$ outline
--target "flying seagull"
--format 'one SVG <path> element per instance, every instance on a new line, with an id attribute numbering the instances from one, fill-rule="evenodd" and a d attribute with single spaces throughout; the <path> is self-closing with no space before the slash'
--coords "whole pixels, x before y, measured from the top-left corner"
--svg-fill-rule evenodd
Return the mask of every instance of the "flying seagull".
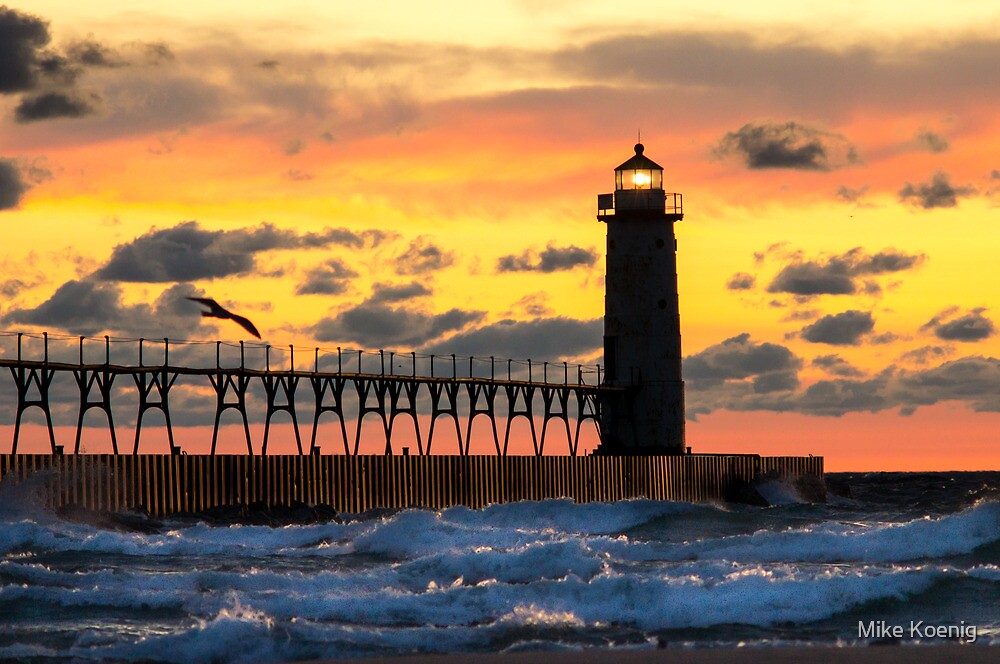
<path id="1" fill-rule="evenodd" d="M 209 311 L 202 311 L 202 317 L 214 317 L 222 319 L 231 319 L 260 340 L 261 336 L 256 327 L 247 318 L 233 313 L 224 308 L 213 299 L 209 298 L 203 298 L 187 297 L 187 299 L 194 301 L 209 307 Z"/>

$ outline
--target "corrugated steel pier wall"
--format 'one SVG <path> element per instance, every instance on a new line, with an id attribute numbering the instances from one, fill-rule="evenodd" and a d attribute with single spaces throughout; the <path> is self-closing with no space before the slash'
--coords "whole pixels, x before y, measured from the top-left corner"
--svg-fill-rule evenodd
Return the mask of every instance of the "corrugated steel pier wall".
<path id="1" fill-rule="evenodd" d="M 219 506 L 252 504 L 287 505 L 296 501 L 308 504 L 326 504 L 343 513 L 358 513 L 374 508 L 470 506 L 474 509 L 495 503 L 568 497 L 576 502 L 609 501 L 636 498 L 698 502 L 725 499 L 734 489 L 764 475 L 791 478 L 823 475 L 822 457 L 762 457 L 754 455 L 605 456 L 572 457 L 564 456 L 387 456 L 295 455 L 285 456 L 199 455 L 0 455 L 0 487 L 28 480 L 42 502 L 50 507 L 74 505 L 96 510 L 144 509 L 156 517 L 179 512 L 195 512 Z"/>

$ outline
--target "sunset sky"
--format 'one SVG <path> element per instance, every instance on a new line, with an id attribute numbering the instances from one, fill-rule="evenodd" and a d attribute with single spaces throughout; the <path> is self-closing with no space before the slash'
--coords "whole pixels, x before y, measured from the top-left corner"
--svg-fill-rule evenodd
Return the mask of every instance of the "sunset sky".
<path id="1" fill-rule="evenodd" d="M 997 326 L 1000 182 L 1000 10 L 995 1 L 909 2 L 626 3 L 513 0 L 506 2 L 121 2 L 42 0 L 0 7 L 0 330 L 183 339 L 239 339 L 242 330 L 226 321 L 203 320 L 187 296 L 209 296 L 252 319 L 270 344 L 410 350 L 601 363 L 605 225 L 596 221 L 596 195 L 614 189 L 613 168 L 631 155 L 638 131 L 650 157 L 665 167 L 664 189 L 684 193 L 685 219 L 676 226 L 690 445 L 697 451 L 825 455 L 828 470 L 996 469 L 1000 464 L 1000 339 Z"/>

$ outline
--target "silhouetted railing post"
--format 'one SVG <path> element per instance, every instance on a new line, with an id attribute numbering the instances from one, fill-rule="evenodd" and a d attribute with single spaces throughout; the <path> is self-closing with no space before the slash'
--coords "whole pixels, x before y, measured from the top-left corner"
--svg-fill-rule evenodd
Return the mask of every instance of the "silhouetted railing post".
<path id="1" fill-rule="evenodd" d="M 564 385 L 568 385 L 568 366 L 567 362 L 563 361 L 564 369 Z"/>
<path id="2" fill-rule="evenodd" d="M 529 377 L 529 383 L 533 382 L 532 373 L 532 362 L 531 358 L 528 358 L 527 363 L 528 361 Z"/>
<path id="3" fill-rule="evenodd" d="M 241 370 L 245 369 L 245 346 L 244 341 L 240 340 L 240 368 Z"/>
<path id="4" fill-rule="evenodd" d="M 416 377 L 416 356 L 415 351 L 411 351 L 412 369 L 412 377 Z"/>
<path id="5" fill-rule="evenodd" d="M 17 335 L 17 361 L 20 363 L 22 360 L 22 341 L 23 333 L 18 332 Z"/>
<path id="6" fill-rule="evenodd" d="M 389 364 L 390 372 L 390 376 L 394 375 L 394 357 L 395 353 L 394 351 L 390 351 L 390 360 Z M 384 375 L 384 371 L 383 369 L 383 373 Z"/>
<path id="7" fill-rule="evenodd" d="M 294 373 L 295 368 L 294 361 L 294 348 L 292 344 L 289 345 L 290 353 L 290 373 Z"/>
<path id="8" fill-rule="evenodd" d="M 317 346 L 314 350 L 314 372 L 317 373 L 319 372 L 318 364 L 318 360 L 319 350 Z"/>
<path id="9" fill-rule="evenodd" d="M 143 365 L 143 350 L 144 338 L 139 337 L 138 350 L 139 366 L 142 367 Z M 82 336 L 81 338 L 81 351 L 82 349 Z"/>
<path id="10" fill-rule="evenodd" d="M 507 378 L 509 382 L 511 379 L 512 374 L 511 370 L 512 360 L 508 358 L 507 363 L 507 373 L 508 375 Z"/>
<path id="11" fill-rule="evenodd" d="M 216 340 L 216 361 L 217 369 L 221 369 L 220 351 L 221 347 L 221 341 Z M 242 341 L 241 343 L 241 349 L 242 347 Z"/>
<path id="12" fill-rule="evenodd" d="M 361 374 L 362 372 L 362 358 L 363 350 L 359 350 L 358 353 L 358 373 Z"/>
<path id="13" fill-rule="evenodd" d="M 473 365 L 474 360 L 474 356 L 470 356 L 469 361 L 469 377 L 472 378 L 474 374 Z"/>
<path id="14" fill-rule="evenodd" d="M 546 385 L 548 383 L 547 376 L 547 368 L 548 362 L 546 361 L 544 362 L 543 363 L 543 381 Z"/>
<path id="15" fill-rule="evenodd" d="M 43 336 L 43 342 L 44 354 L 43 356 L 44 360 L 44 364 L 47 365 L 48 363 L 48 333 L 44 331 Z"/>
<path id="16" fill-rule="evenodd" d="M 384 350 L 380 349 L 379 351 L 380 359 L 380 374 L 384 376 L 385 374 L 385 361 Z M 391 366 L 390 369 L 391 371 Z"/>
<path id="17" fill-rule="evenodd" d="M 270 372 L 269 360 L 271 347 L 268 343 L 265 346 L 265 371 Z"/>
<path id="18" fill-rule="evenodd" d="M 452 356 L 453 372 L 453 378 L 457 378 L 457 364 L 456 355 L 452 353 L 451 358 Z"/>
<path id="19" fill-rule="evenodd" d="M 79 338 L 79 365 L 83 367 L 84 361 L 84 337 L 82 334 Z M 140 357 L 140 367 L 141 365 L 141 355 Z"/>
<path id="20" fill-rule="evenodd" d="M 602 385 L 601 370 L 601 365 L 597 365 L 597 383 L 598 385 Z"/>
<path id="21" fill-rule="evenodd" d="M 105 365 L 110 365 L 110 337 L 107 335 L 105 335 L 105 345 L 106 349 L 105 360 Z"/>
<path id="22" fill-rule="evenodd" d="M 168 338 L 164 338 L 164 357 L 163 366 L 166 367 L 169 363 L 168 359 L 169 351 L 169 342 Z"/>

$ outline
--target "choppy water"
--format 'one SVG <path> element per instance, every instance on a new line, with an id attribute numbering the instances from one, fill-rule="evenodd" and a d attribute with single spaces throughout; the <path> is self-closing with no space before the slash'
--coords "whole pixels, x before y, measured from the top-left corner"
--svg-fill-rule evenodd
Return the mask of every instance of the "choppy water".
<path id="1" fill-rule="evenodd" d="M 217 527 L 189 521 L 169 522 L 153 533 L 121 532 L 63 520 L 33 505 L 23 489 L 0 490 L 0 659 L 240 662 L 386 655 L 419 652 L 490 652 L 545 648 L 770 645 L 860 642 L 857 622 L 879 620 L 906 625 L 913 619 L 941 625 L 975 625 L 977 642 L 1000 645 L 1000 473 L 943 474 L 846 474 L 833 477 L 850 485 L 854 497 L 819 505 L 798 504 L 782 487 L 772 487 L 774 496 L 790 503 L 769 508 L 641 501 L 580 505 L 564 501 L 524 502 L 483 509 L 410 510 L 345 518 L 343 523 L 283 527 L 245 526 Z"/>

